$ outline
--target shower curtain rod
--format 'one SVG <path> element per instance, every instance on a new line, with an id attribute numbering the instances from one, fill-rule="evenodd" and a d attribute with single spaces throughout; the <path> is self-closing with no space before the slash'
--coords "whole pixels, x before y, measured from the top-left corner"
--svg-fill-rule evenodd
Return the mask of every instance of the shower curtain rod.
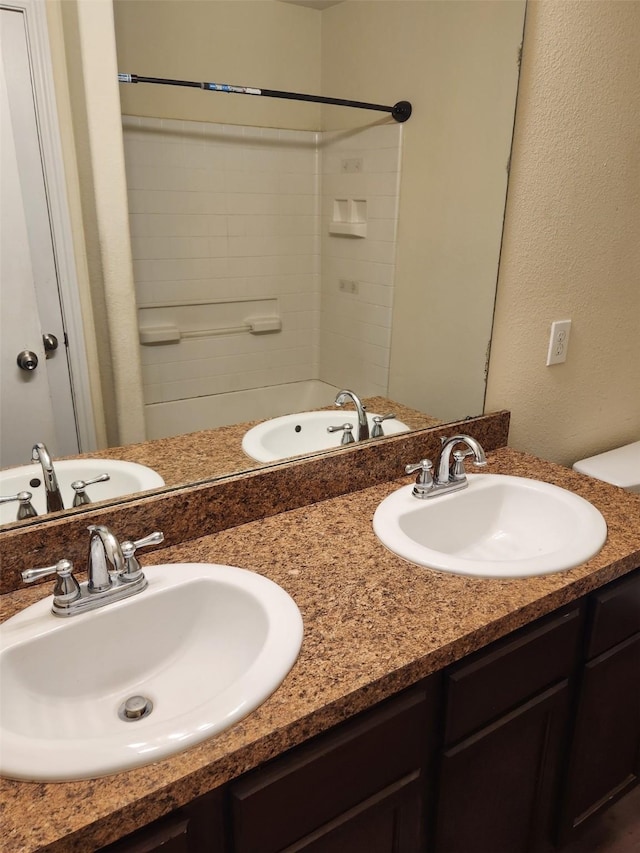
<path id="1" fill-rule="evenodd" d="M 411 103 L 407 101 L 400 101 L 393 106 L 389 106 L 349 100 L 260 88 L 236 86 L 211 82 L 198 82 L 141 76 L 136 74 L 118 73 L 118 81 L 122 83 L 148 83 L 197 88 L 209 91 L 217 91 L 238 94 L 243 94 L 320 103 L 386 112 L 390 113 L 397 122 L 404 122 L 411 116 L 412 108 Z"/>

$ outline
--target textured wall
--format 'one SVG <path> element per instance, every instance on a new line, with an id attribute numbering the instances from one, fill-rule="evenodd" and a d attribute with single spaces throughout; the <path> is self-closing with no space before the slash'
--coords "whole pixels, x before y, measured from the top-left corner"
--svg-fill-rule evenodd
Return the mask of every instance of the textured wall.
<path id="1" fill-rule="evenodd" d="M 360 0 L 334 5 L 322 12 L 322 92 L 387 104 L 405 99 L 413 103 L 414 113 L 404 126 L 389 392 L 390 397 L 447 420 L 481 412 L 484 402 L 486 353 L 490 337 L 518 77 L 518 52 L 522 37 L 524 3 L 481 0 L 438 2 Z M 376 115 L 328 107 L 322 115 L 325 130 L 347 123 L 381 121 Z"/>
<path id="2" fill-rule="evenodd" d="M 532 0 L 528 8 L 506 220 L 486 402 L 487 411 L 506 407 L 512 411 L 510 445 L 565 464 L 640 437 L 640 50 L 640 2 L 559 2 Z M 573 321 L 567 363 L 545 367 L 551 321 L 569 318 Z"/>
<path id="3" fill-rule="evenodd" d="M 288 4 L 259 0 L 114 0 L 114 9 L 119 71 L 140 75 L 315 93 L 320 90 L 320 12 Z M 223 93 L 207 93 L 197 89 L 138 84 L 120 86 L 123 114 L 305 130 L 319 130 L 320 108 L 318 104 Z"/>

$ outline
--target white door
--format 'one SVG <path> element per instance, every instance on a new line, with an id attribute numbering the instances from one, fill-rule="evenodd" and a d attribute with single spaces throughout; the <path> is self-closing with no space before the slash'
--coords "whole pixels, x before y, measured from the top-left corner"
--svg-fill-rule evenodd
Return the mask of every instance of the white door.
<path id="1" fill-rule="evenodd" d="M 1 127 L 0 162 L 0 461 L 0 467 L 29 462 L 32 444 L 42 440 L 54 456 L 76 454 L 79 449 L 64 325 L 59 292 L 55 257 L 43 167 L 25 18 L 23 10 L 0 8 L 0 123 Z M 45 352 L 44 335 L 54 336 L 58 343 L 57 349 Z M 24 369 L 36 360 L 35 369 Z M 21 353 L 23 368 L 17 364 Z"/>

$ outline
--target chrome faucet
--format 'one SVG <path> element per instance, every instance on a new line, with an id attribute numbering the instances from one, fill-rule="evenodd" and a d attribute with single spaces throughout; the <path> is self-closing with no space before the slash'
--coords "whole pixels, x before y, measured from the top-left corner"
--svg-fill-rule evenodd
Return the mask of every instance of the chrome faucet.
<path id="1" fill-rule="evenodd" d="M 64 509 L 63 502 L 57 478 L 51 457 L 46 447 L 43 443 L 36 443 L 32 449 L 32 461 L 40 463 L 43 474 L 43 480 L 45 488 L 47 512 L 56 512 Z"/>
<path id="2" fill-rule="evenodd" d="M 335 398 L 335 405 L 342 407 L 350 399 L 355 406 L 357 414 L 357 431 L 355 437 L 355 441 L 360 441 L 369 439 L 369 427 L 366 413 L 366 409 L 357 395 L 353 392 L 349 390 L 341 390 Z"/>
<path id="3" fill-rule="evenodd" d="M 442 445 L 439 459 L 436 465 L 436 476 L 434 481 L 436 485 L 444 485 L 450 483 L 462 482 L 466 483 L 466 476 L 464 468 L 464 459 L 472 454 L 475 458 L 474 465 L 481 468 L 487 464 L 484 451 L 478 441 L 470 436 L 461 434 L 442 439 Z M 457 444 L 466 444 L 468 449 L 464 451 L 452 451 Z M 451 459 L 452 454 L 454 458 L 453 463 Z"/>
<path id="4" fill-rule="evenodd" d="M 22 571 L 23 582 L 30 583 L 51 574 L 57 574 L 51 611 L 56 616 L 72 616 L 98 608 L 133 595 L 146 589 L 148 582 L 134 553 L 138 548 L 163 543 L 164 535 L 160 532 L 155 532 L 140 540 L 119 542 L 116 537 L 107 527 L 100 525 L 89 525 L 90 539 L 87 567 L 88 579 L 80 585 L 73 575 L 73 564 L 65 558 L 52 566 Z"/>
<path id="5" fill-rule="evenodd" d="M 424 499 L 466 488 L 468 483 L 464 467 L 464 460 L 469 456 L 474 456 L 474 465 L 481 468 L 487 464 L 484 450 L 477 440 L 470 436 L 460 434 L 447 438 L 443 438 L 440 454 L 436 464 L 436 475 L 432 476 L 432 463 L 427 458 L 416 464 L 406 465 L 405 473 L 419 472 L 412 493 L 417 498 Z M 459 444 L 467 445 L 467 450 L 453 450 Z"/>
<path id="6" fill-rule="evenodd" d="M 123 573 L 126 568 L 121 546 L 114 534 L 106 526 L 98 525 L 91 525 L 87 528 L 91 533 L 87 565 L 88 585 L 88 591 L 92 593 L 99 593 L 109 590 L 113 584 Z"/>

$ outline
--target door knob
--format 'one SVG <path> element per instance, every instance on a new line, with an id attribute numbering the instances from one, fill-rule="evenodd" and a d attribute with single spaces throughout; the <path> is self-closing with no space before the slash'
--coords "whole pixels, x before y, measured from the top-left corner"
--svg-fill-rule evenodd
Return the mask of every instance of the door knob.
<path id="1" fill-rule="evenodd" d="M 54 334 L 50 333 L 43 334 L 43 342 L 46 355 L 45 357 L 48 358 L 50 353 L 57 350 L 59 343 L 57 338 Z"/>
<path id="2" fill-rule="evenodd" d="M 38 358 L 35 352 L 27 350 L 24 350 L 17 355 L 17 365 L 22 369 L 29 372 L 35 370 L 38 364 Z"/>

